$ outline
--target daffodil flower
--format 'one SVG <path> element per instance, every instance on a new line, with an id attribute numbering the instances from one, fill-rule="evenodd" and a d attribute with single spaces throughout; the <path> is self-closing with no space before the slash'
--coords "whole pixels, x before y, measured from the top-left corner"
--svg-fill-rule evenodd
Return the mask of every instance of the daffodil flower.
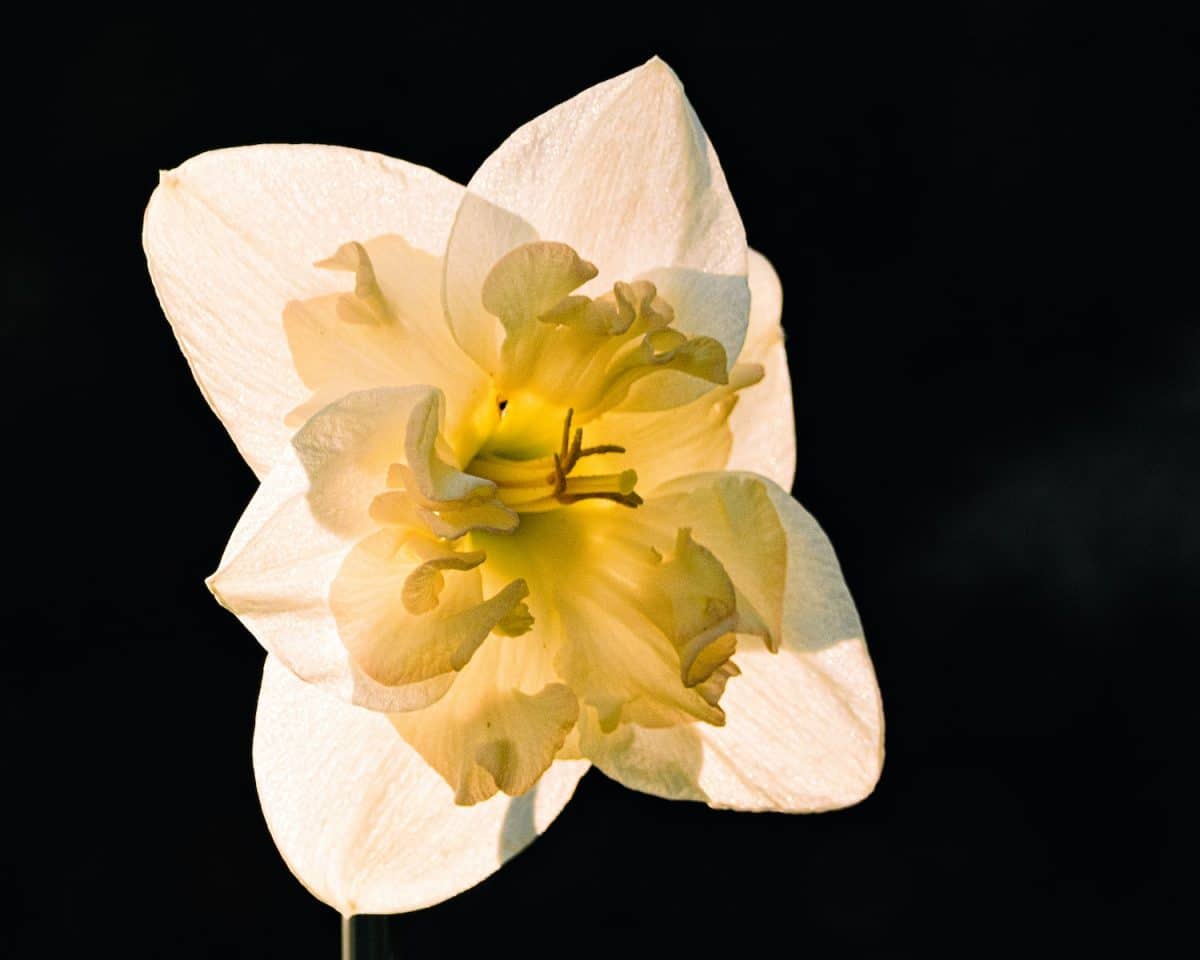
<path id="1" fill-rule="evenodd" d="M 259 146 L 205 153 L 164 174 L 146 212 L 144 240 L 154 285 L 199 385 L 262 483 L 233 533 L 209 587 L 268 650 L 253 756 L 264 816 L 287 863 L 316 896 L 347 914 L 397 912 L 432 904 L 475 884 L 534 838 L 559 813 L 589 764 L 638 791 L 743 810 L 820 811 L 857 802 L 874 788 L 882 762 L 882 707 L 859 621 L 828 539 L 789 493 L 796 455 L 778 279 L 766 259 L 749 249 L 717 157 L 674 74 L 658 59 L 579 94 L 513 133 L 463 188 L 427 169 L 370 153 L 325 146 Z"/>

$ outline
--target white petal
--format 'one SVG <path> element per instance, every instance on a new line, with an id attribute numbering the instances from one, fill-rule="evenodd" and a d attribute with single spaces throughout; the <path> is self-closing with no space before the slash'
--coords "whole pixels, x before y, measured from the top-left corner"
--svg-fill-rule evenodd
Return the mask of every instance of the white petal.
<path id="1" fill-rule="evenodd" d="M 293 431 L 285 423 L 286 415 L 310 396 L 293 367 L 282 319 L 286 303 L 332 292 L 331 273 L 313 266 L 350 240 L 365 241 L 386 234 L 398 234 L 417 248 L 441 255 L 463 188 L 425 168 L 363 151 L 312 145 L 263 145 L 204 153 L 163 174 L 146 210 L 143 241 L 155 289 L 200 387 L 255 473 L 263 477 Z"/>
<path id="2" fill-rule="evenodd" d="M 787 565 L 782 614 L 782 649 L 776 655 L 742 637 L 736 657 L 742 675 L 730 679 L 720 703 L 726 714 L 725 727 L 697 724 L 659 729 L 624 727 L 605 750 L 589 753 L 605 773 L 636 789 L 674 798 L 701 799 L 716 807 L 794 812 L 820 811 L 854 804 L 870 793 L 878 779 L 883 761 L 883 719 L 880 695 L 855 609 L 830 543 L 813 518 L 773 482 L 746 474 L 712 474 L 688 478 L 675 485 L 677 491 L 693 491 L 698 507 L 714 496 L 708 508 L 694 514 L 694 536 L 720 559 L 739 588 L 752 596 L 761 583 L 755 581 L 756 546 L 749 531 L 737 532 L 739 485 L 749 481 L 762 485 L 787 536 Z M 753 597 L 757 606 L 767 607 L 766 598 Z"/>
<path id="3" fill-rule="evenodd" d="M 347 705 L 295 677 L 273 658 L 267 657 L 256 722 L 253 757 L 259 796 L 270 832 L 290 869 L 313 895 L 346 915 L 398 913 L 428 907 L 476 885 L 542 833 L 564 807 L 589 764 L 580 761 L 555 763 L 529 792 L 516 798 L 499 795 L 470 807 L 456 806 L 452 790 L 397 733 L 387 716 Z"/>
<path id="4" fill-rule="evenodd" d="M 673 72 L 658 59 L 589 89 L 518 129 L 487 159 L 471 181 L 447 248 L 446 303 L 457 339 L 486 369 L 496 370 L 499 336 L 499 323 L 482 308 L 480 293 L 485 277 L 498 259 L 514 247 L 538 239 L 566 243 L 598 267 L 599 275 L 580 292 L 592 294 L 610 289 L 616 280 L 630 281 L 652 271 L 659 288 L 688 301 L 688 309 L 676 309 L 676 327 L 687 334 L 712 336 L 722 343 L 731 364 L 741 348 L 747 319 L 746 250 L 744 231 L 715 153 Z"/>
<path id="5" fill-rule="evenodd" d="M 778 276 L 767 259 L 757 251 L 749 250 L 750 317 L 746 340 L 739 362 L 760 364 L 766 374 L 761 382 L 740 392 L 737 403 L 728 421 L 733 434 L 733 444 L 726 469 L 751 471 L 769 477 L 785 490 L 790 490 L 794 480 L 796 460 L 796 440 L 791 387 L 783 330 L 781 326 L 782 290 Z"/>

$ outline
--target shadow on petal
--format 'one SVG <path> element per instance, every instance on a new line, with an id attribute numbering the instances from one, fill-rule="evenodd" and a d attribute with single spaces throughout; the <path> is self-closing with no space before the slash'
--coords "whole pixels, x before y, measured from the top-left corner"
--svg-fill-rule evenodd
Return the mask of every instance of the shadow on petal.
<path id="1" fill-rule="evenodd" d="M 501 860 L 506 860 L 521 850 L 528 842 L 529 836 L 536 835 L 535 810 L 539 784 L 535 784 L 531 789 L 510 801 L 501 826 L 498 845 L 498 854 Z"/>
<path id="2" fill-rule="evenodd" d="M 690 336 L 707 336 L 716 339 L 725 349 L 728 367 L 732 368 L 742 349 L 746 337 L 751 301 L 747 275 L 712 273 L 685 267 L 659 267 L 640 273 L 637 279 L 653 282 L 659 294 L 675 311 L 674 328 Z"/>
<path id="3" fill-rule="evenodd" d="M 499 320 L 483 308 L 482 291 L 487 276 L 498 261 L 516 247 L 542 239 L 534 228 L 523 218 L 469 191 L 463 196 L 445 254 L 442 294 L 446 317 L 456 341 L 484 370 L 494 374 L 499 371 L 499 352 L 504 332 Z"/>

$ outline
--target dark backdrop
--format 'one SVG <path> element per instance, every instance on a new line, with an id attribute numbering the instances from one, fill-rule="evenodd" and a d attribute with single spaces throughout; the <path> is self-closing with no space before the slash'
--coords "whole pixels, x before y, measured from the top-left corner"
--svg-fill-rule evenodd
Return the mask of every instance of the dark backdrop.
<path id="1" fill-rule="evenodd" d="M 406 956 L 593 953 L 697 955 L 725 936 L 743 941 L 738 956 L 983 952 L 994 946 L 1153 945 L 1182 904 L 1185 745 L 1197 515 L 1200 342 L 1194 310 L 1168 292 L 1194 274 L 1195 218 L 1181 189 L 1195 171 L 1196 42 L 1175 23 L 1095 19 L 1094 11 L 1023 13 L 1004 3 L 948 14 L 851 8 L 782 22 L 738 4 L 717 15 L 657 20 L 600 6 L 561 8 L 547 21 L 523 8 L 416 20 L 348 5 L 284 18 L 192 8 L 146 21 L 58 18 L 9 36 L 4 271 L 7 303 L 1 319 L 5 499 L 4 656 L 3 956 L 335 957 L 338 921 L 287 873 L 260 818 L 249 755 L 262 652 L 202 586 L 255 483 L 195 386 L 151 291 L 138 239 L 143 208 L 161 169 L 211 148 L 265 141 L 329 142 L 376 150 L 430 166 L 462 182 L 514 127 L 572 94 L 659 53 L 676 69 L 719 152 L 751 240 L 782 274 L 800 453 L 794 492 L 830 532 L 865 624 L 886 704 L 889 758 L 877 793 L 853 810 L 812 817 L 734 814 L 637 795 L 591 772 L 550 834 L 477 889 L 391 926 Z"/>

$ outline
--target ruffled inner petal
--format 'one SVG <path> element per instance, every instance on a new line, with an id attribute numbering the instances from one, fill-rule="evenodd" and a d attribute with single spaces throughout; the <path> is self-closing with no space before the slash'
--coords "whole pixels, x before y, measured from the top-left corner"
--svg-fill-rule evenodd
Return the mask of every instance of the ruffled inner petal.
<path id="1" fill-rule="evenodd" d="M 720 555 L 738 589 L 739 620 L 750 610 L 780 651 L 774 654 L 747 636 L 739 635 L 740 676 L 720 700 L 728 718 L 725 726 L 697 725 L 654 728 L 625 724 L 608 731 L 584 717 L 578 734 L 579 752 L 626 785 L 662 796 L 702 800 L 716 806 L 758 810 L 814 811 L 846 806 L 863 798 L 873 787 L 881 771 L 883 724 L 879 693 L 857 615 L 828 540 L 814 521 L 785 492 L 765 478 L 744 474 L 711 474 L 682 478 L 647 505 L 665 504 L 670 512 L 692 510 L 696 535 Z M 771 559 L 781 530 L 786 555 Z M 719 670 L 711 679 L 724 683 Z"/>
<path id="2" fill-rule="evenodd" d="M 700 721 L 719 725 L 725 720 L 718 701 L 726 680 L 737 673 L 731 659 L 736 649 L 735 631 L 743 626 L 737 612 L 737 591 L 716 555 L 694 539 L 675 512 L 628 510 L 604 502 L 523 517 L 519 545 L 502 537 L 474 534 L 471 544 L 487 550 L 490 559 L 482 574 L 502 580 L 519 573 L 530 585 L 529 605 L 535 620 L 535 632 L 552 652 L 554 668 L 608 732 L 624 721 L 657 727 Z"/>
<path id="3" fill-rule="evenodd" d="M 429 504 L 457 503 L 466 514 L 485 509 L 495 485 L 460 473 L 442 458 L 436 428 L 442 403 L 439 391 L 423 388 L 383 388 L 351 394 L 318 413 L 302 428 L 245 513 L 210 584 L 222 603 L 235 612 L 266 648 L 304 679 L 320 684 L 353 703 L 384 711 L 420 709 L 439 697 L 494 627 L 514 633 L 527 611 L 522 602 L 527 587 L 517 579 L 492 587 L 485 601 L 478 570 L 484 557 L 439 539 L 428 528 Z M 412 477 L 416 496 L 386 486 L 400 469 Z"/>
<path id="4" fill-rule="evenodd" d="M 696 535 L 722 562 L 736 588 L 739 631 L 761 635 L 769 649 L 776 650 L 783 634 L 783 615 L 787 574 L 788 543 L 785 530 L 770 496 L 769 488 L 760 478 L 747 474 L 710 474 L 706 479 L 680 478 L 664 486 L 649 507 L 657 522 L 665 522 L 660 518 L 690 518 Z"/>
<path id="5" fill-rule="evenodd" d="M 360 667 L 377 682 L 389 686 L 415 684 L 461 670 L 495 627 L 512 613 L 528 592 L 523 581 L 512 581 L 485 602 L 477 567 L 485 560 L 484 554 L 456 551 L 423 534 L 398 528 L 380 531 L 359 542 L 347 556 L 332 584 L 329 602 L 343 642 Z"/>
<path id="6" fill-rule="evenodd" d="M 589 423 L 589 441 L 601 445 L 620 445 L 625 450 L 620 456 L 606 455 L 593 461 L 592 465 L 596 470 L 615 469 L 626 464 L 636 465 L 640 493 L 650 497 L 663 483 L 691 473 L 723 469 L 735 441 L 729 419 L 743 401 L 744 391 L 754 388 L 763 375 L 758 365 L 738 363 L 732 370 L 727 384 L 712 387 L 695 400 L 661 411 L 630 411 L 625 404 Z"/>
<path id="7" fill-rule="evenodd" d="M 713 384 L 728 384 L 728 356 L 720 341 L 705 335 L 691 336 L 673 326 L 677 313 L 649 281 L 615 282 L 610 292 L 594 298 L 571 293 L 595 273 L 595 268 L 563 243 L 535 242 L 515 247 L 492 268 L 483 285 L 483 305 L 501 321 L 506 331 L 497 378 L 498 391 L 508 407 L 571 409 L 578 423 L 585 423 L 624 404 L 635 389 L 639 409 L 664 409 L 690 401 Z M 498 433 L 528 432 L 526 421 L 547 418 L 512 412 L 521 422 L 517 431 L 502 419 Z M 668 396 L 655 398 L 651 385 L 665 384 Z M 679 376 L 692 385 L 685 390 L 677 390 Z"/>
<path id="8" fill-rule="evenodd" d="M 353 289 L 288 304 L 282 318 L 295 367 L 313 395 L 288 415 L 288 423 L 296 427 L 321 408 L 348 393 L 375 387 L 436 383 L 445 395 L 444 436 L 457 457 L 468 456 L 495 423 L 496 409 L 489 377 L 456 345 L 445 321 L 440 299 L 441 259 L 410 246 L 399 236 L 382 236 L 362 242 L 349 242 L 317 266 L 354 273 Z"/>
<path id="9" fill-rule="evenodd" d="M 528 790 L 551 764 L 578 717 L 578 702 L 571 688 L 557 681 L 551 665 L 532 634 L 522 637 L 492 637 L 479 649 L 445 696 L 435 704 L 417 713 L 393 715 L 394 727 L 454 789 L 456 804 L 476 804 L 501 791 L 516 796 Z"/>

